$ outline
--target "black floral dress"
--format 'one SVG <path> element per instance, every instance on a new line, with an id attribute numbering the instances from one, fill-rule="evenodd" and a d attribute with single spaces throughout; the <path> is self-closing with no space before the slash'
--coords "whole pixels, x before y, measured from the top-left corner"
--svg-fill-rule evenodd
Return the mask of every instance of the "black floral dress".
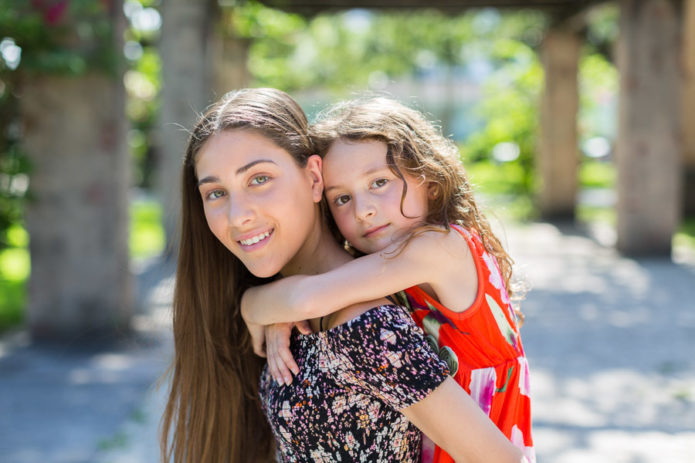
<path id="1" fill-rule="evenodd" d="M 271 379 L 266 369 L 261 376 L 260 389 L 261 402 L 278 444 L 279 459 L 284 462 L 316 461 L 321 462 L 414 462 L 419 461 L 421 434 L 399 411 L 423 399 L 447 378 L 448 368 L 429 347 L 422 333 L 405 308 L 394 305 L 383 305 L 371 309 L 352 320 L 329 330 L 305 336 L 295 332 L 291 340 L 291 351 L 301 371 L 289 386 L 282 386 Z"/>

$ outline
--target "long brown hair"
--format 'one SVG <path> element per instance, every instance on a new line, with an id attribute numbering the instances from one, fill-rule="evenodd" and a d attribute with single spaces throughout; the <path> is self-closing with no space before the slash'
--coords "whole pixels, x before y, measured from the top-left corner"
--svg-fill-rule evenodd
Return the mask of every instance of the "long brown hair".
<path id="1" fill-rule="evenodd" d="M 182 173 L 181 233 L 173 307 L 173 325 L 175 352 L 172 368 L 170 393 L 162 421 L 160 441 L 163 461 L 176 463 L 245 462 L 271 459 L 273 441 L 270 429 L 262 413 L 258 398 L 258 383 L 264 361 L 253 354 L 249 334 L 240 316 L 240 299 L 245 289 L 268 281 L 252 275 L 236 257 L 220 243 L 207 226 L 201 198 L 198 191 L 195 164 L 196 156 L 207 140 L 221 131 L 241 128 L 257 131 L 291 154 L 300 167 L 305 167 L 308 158 L 314 151 L 305 114 L 299 106 L 289 95 L 275 89 L 245 89 L 227 94 L 201 117 L 191 132 L 186 150 Z"/>
<path id="2" fill-rule="evenodd" d="M 425 181 L 432 185 L 428 203 L 428 213 L 424 224 L 442 226 L 449 230 L 451 223 L 458 223 L 479 235 L 486 250 L 497 259 L 507 290 L 511 292 L 510 283 L 513 261 L 491 229 L 488 221 L 478 206 L 455 144 L 419 112 L 391 99 L 380 97 L 371 97 L 338 104 L 319 115 L 317 122 L 309 129 L 319 155 L 325 155 L 333 142 L 339 139 L 355 141 L 370 140 L 381 141 L 387 145 L 387 163 L 395 175 L 403 179 L 402 170 L 415 177 L 424 177 Z M 408 186 L 404 184 L 402 195 L 401 210 Z"/>

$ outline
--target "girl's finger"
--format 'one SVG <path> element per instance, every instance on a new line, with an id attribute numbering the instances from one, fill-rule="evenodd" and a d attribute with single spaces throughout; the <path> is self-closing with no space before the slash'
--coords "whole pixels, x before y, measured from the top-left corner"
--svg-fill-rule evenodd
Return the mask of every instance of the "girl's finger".
<path id="1" fill-rule="evenodd" d="M 266 350 L 264 345 L 264 341 L 259 339 L 253 339 L 252 341 L 252 345 L 254 353 L 258 356 L 266 358 Z"/>
<path id="2" fill-rule="evenodd" d="M 278 351 L 278 355 L 284 364 L 286 368 L 288 368 L 295 375 L 299 375 L 299 368 L 294 359 L 289 348 L 290 347 L 283 347 Z"/>
<path id="3" fill-rule="evenodd" d="M 292 380 L 292 375 L 284 361 L 283 350 L 289 351 L 288 344 L 289 346 L 289 340 L 284 340 L 285 333 L 282 331 L 277 331 L 278 336 L 274 338 L 272 356 L 279 374 L 283 377 L 284 384 L 291 384 Z"/>
<path id="4" fill-rule="evenodd" d="M 284 384 L 284 380 L 282 376 L 279 371 L 277 364 L 276 356 L 269 354 L 268 359 L 268 364 L 270 373 L 274 380 L 281 385 Z"/>
<path id="5" fill-rule="evenodd" d="M 313 333 L 313 331 L 310 324 L 308 320 L 305 320 L 297 322 L 295 324 L 297 328 L 301 334 L 308 335 Z"/>

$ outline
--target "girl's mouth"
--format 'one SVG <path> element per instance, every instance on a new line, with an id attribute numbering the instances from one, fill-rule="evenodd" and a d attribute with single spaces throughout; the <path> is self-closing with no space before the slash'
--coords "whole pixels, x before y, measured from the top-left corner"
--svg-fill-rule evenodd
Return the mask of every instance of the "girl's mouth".
<path id="1" fill-rule="evenodd" d="M 390 225 L 388 224 L 376 227 L 367 230 L 364 235 L 365 238 L 369 238 L 385 229 Z"/>

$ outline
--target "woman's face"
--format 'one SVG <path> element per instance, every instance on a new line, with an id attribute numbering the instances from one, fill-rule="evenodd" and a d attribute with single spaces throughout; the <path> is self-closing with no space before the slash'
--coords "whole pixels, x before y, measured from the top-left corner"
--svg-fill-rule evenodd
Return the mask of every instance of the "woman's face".
<path id="1" fill-rule="evenodd" d="M 320 201 L 323 187 L 321 175 L 321 158 L 312 155 L 304 168 L 300 167 L 289 153 L 258 132 L 252 130 L 234 129 L 216 134 L 205 143 L 196 158 L 196 169 L 199 191 L 203 202 L 206 219 L 211 232 L 256 276 L 269 277 L 279 273 L 300 251 L 319 217 L 315 204 Z"/>

